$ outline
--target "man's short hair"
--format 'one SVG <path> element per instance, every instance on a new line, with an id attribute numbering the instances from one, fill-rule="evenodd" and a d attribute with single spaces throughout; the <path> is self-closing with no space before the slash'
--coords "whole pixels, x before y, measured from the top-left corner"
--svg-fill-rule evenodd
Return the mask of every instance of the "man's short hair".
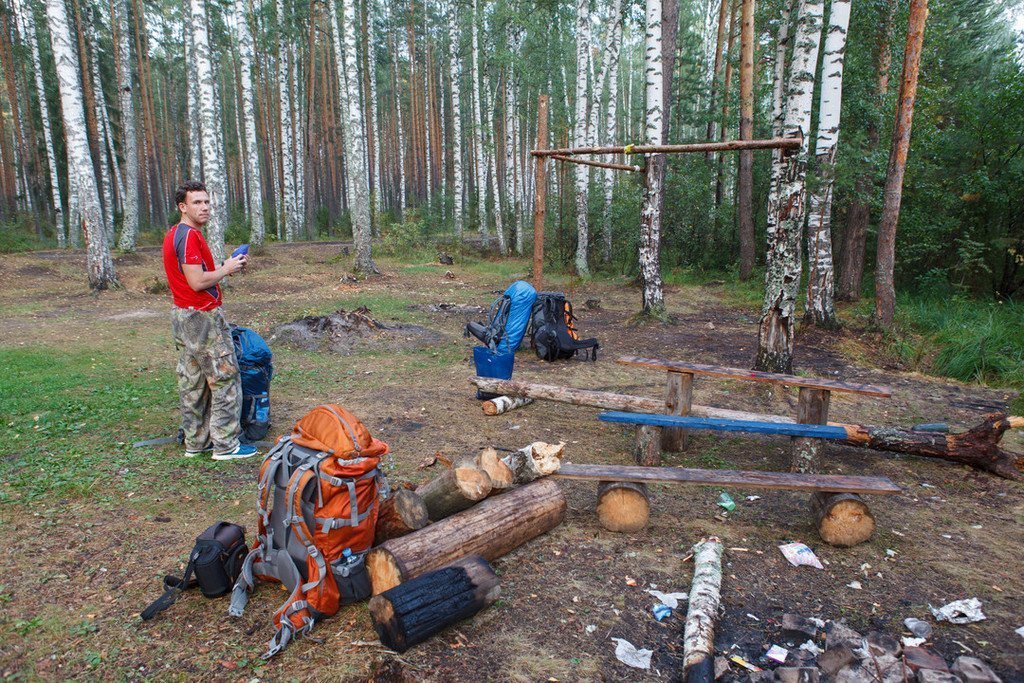
<path id="1" fill-rule="evenodd" d="M 178 187 L 175 193 L 175 207 L 186 201 L 188 193 L 198 191 L 207 192 L 207 189 L 204 183 L 199 181 L 187 181 Z"/>

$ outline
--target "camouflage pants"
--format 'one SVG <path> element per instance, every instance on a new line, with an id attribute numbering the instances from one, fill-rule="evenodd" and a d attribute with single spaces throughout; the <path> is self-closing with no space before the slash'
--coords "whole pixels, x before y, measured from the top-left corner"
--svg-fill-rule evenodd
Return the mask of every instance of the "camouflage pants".
<path id="1" fill-rule="evenodd" d="M 175 344 L 180 353 L 177 370 L 182 420 L 186 449 L 199 452 L 212 442 L 214 453 L 224 453 L 233 450 L 239 443 L 242 396 L 240 376 L 228 325 L 221 310 L 203 311 L 192 309 L 174 308 L 172 314 L 172 327 Z"/>

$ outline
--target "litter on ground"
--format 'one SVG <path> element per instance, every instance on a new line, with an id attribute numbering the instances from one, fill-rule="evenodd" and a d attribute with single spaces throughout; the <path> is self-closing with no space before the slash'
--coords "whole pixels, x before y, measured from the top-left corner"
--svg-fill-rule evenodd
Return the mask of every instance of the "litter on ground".
<path id="1" fill-rule="evenodd" d="M 954 624 L 969 624 L 987 619 L 982 610 L 982 603 L 977 597 L 953 601 L 939 608 L 929 607 L 937 621 L 948 621 Z"/>
<path id="2" fill-rule="evenodd" d="M 639 649 L 627 640 L 620 638 L 612 638 L 616 643 L 615 655 L 618 660 L 631 667 L 645 670 L 650 669 L 651 659 L 654 651 L 647 649 Z"/>
<path id="3" fill-rule="evenodd" d="M 824 567 L 811 549 L 803 543 L 795 542 L 779 546 L 780 551 L 793 566 L 809 566 L 824 570 Z"/>

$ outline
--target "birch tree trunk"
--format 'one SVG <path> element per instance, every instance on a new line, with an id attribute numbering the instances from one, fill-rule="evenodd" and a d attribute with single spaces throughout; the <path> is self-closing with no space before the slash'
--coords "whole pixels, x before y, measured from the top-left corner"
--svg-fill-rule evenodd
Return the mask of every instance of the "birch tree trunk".
<path id="1" fill-rule="evenodd" d="M 772 116 L 772 134 L 775 138 L 782 136 L 785 112 L 784 107 L 785 83 L 787 68 L 787 52 L 790 40 L 791 14 L 796 0 L 786 0 L 782 10 L 776 44 L 775 61 L 773 71 Z M 777 221 L 778 183 L 783 161 L 782 151 L 777 149 L 772 151 L 770 171 L 769 192 L 766 212 L 767 234 L 773 235 Z"/>
<path id="2" fill-rule="evenodd" d="M 497 240 L 498 250 L 501 255 L 507 255 L 507 244 L 504 227 L 500 187 L 497 169 L 497 154 L 496 101 L 489 82 L 485 82 L 487 102 L 489 114 L 490 133 L 488 140 L 490 148 L 488 158 L 488 166 L 490 178 L 490 183 Z"/>
<path id="3" fill-rule="evenodd" d="M 484 248 L 489 247 L 490 237 L 486 217 L 486 166 L 484 156 L 484 143 L 483 132 L 484 120 L 482 115 L 480 85 L 480 61 L 478 39 L 478 26 L 479 18 L 478 1 L 474 0 L 473 7 L 471 36 L 472 48 L 472 78 L 473 119 L 475 158 L 474 183 L 477 191 L 477 208 L 479 228 Z"/>
<path id="4" fill-rule="evenodd" d="M 505 79 L 504 120 L 505 186 L 506 216 L 512 221 L 512 232 L 514 236 L 517 255 L 523 255 L 523 232 L 519 214 L 516 187 L 516 133 L 515 122 L 517 113 L 516 92 L 513 65 L 509 64 Z M 513 55 L 518 54 L 521 32 L 510 28 L 508 34 L 509 51 Z"/>
<path id="5" fill-rule="evenodd" d="M 793 339 L 796 300 L 801 274 L 800 241 L 805 214 L 806 189 L 805 185 L 811 114 L 817 59 L 822 28 L 823 0 L 801 0 L 792 62 L 787 83 L 786 107 L 783 135 L 801 138 L 800 150 L 784 158 L 782 171 L 778 179 L 778 191 L 774 201 L 777 224 L 767 237 L 768 245 L 765 296 L 759 328 L 758 349 L 754 369 L 791 374 L 793 367 Z"/>
<path id="6" fill-rule="evenodd" d="M 839 135 L 845 52 L 852 0 L 832 0 L 824 48 L 821 80 L 816 148 L 815 189 L 808 197 L 808 259 L 809 269 L 805 321 L 830 330 L 838 327 L 834 305 L 834 268 L 832 254 L 831 216 L 836 156 Z"/>
<path id="7" fill-rule="evenodd" d="M 646 156 L 645 186 L 641 210 L 641 230 L 639 250 L 639 267 L 642 286 L 642 305 L 644 314 L 660 317 L 665 313 L 664 298 L 660 268 L 661 217 L 662 171 L 665 161 L 665 154 L 652 154 Z M 646 0 L 645 67 L 645 143 L 651 145 L 663 144 L 663 79 L 662 68 L 661 21 L 662 11 L 661 0 Z"/>
<path id="8" fill-rule="evenodd" d="M 739 271 L 741 280 L 748 280 L 753 270 L 755 257 L 753 206 L 753 150 L 742 150 L 739 154 L 738 197 L 740 262 Z M 754 7 L 755 0 L 742 0 L 741 40 L 740 57 L 740 115 L 739 140 L 753 140 Z"/>
<path id="9" fill-rule="evenodd" d="M 377 91 L 376 70 L 375 33 L 375 24 L 372 12 L 373 4 L 370 0 L 364 0 L 367 26 L 367 34 L 365 38 L 367 45 L 366 54 L 367 58 L 364 68 L 369 85 L 369 100 L 371 104 L 368 109 L 371 122 L 370 130 L 373 142 L 372 159 L 373 163 L 371 171 L 372 179 L 372 200 L 371 204 L 374 215 L 379 215 L 381 211 L 381 175 L 383 166 L 381 150 L 383 146 L 380 136 L 378 117 L 380 115 Z M 379 218 L 373 222 L 376 229 L 380 233 Z"/>
<path id="10" fill-rule="evenodd" d="M 605 143 L 616 144 L 619 57 L 621 49 L 623 21 L 621 7 L 621 0 L 613 0 L 612 13 L 613 24 L 609 38 L 608 95 L 605 122 Z M 604 202 L 602 218 L 603 222 L 603 240 L 602 259 L 605 264 L 611 263 L 613 243 L 613 229 L 611 217 L 615 171 L 611 169 L 603 169 L 603 194 Z"/>
<path id="11" fill-rule="evenodd" d="M 14 0 L 14 10 L 20 17 L 25 41 L 29 46 L 32 59 L 35 88 L 41 114 L 44 142 L 46 150 L 51 194 L 54 210 L 55 229 L 58 247 L 63 249 L 66 245 L 66 233 L 54 144 L 50 120 L 49 106 L 46 97 L 39 52 L 34 13 L 31 0 Z"/>
<path id="12" fill-rule="evenodd" d="M 458 53 L 459 35 L 455 0 L 450 0 L 449 7 L 449 66 L 450 70 L 452 111 L 451 122 L 451 141 L 453 164 L 453 215 L 456 237 L 461 241 L 463 233 L 463 181 L 461 111 L 461 94 L 460 90 L 461 70 Z"/>
<path id="13" fill-rule="evenodd" d="M 344 49 L 349 58 L 345 63 L 343 86 L 346 90 L 347 108 L 347 124 L 345 128 L 345 146 L 350 152 L 348 159 L 350 166 L 349 176 L 353 186 L 351 192 L 353 203 L 351 209 L 355 255 L 355 271 L 365 274 L 380 274 L 372 258 L 371 249 L 372 230 L 370 219 L 369 191 L 366 164 L 365 139 L 357 133 L 361 128 L 361 108 L 359 98 L 359 81 L 355 60 L 357 52 L 356 35 L 356 10 L 354 0 L 343 0 L 342 12 Z M 332 31 L 337 27 L 335 2 L 330 3 L 332 15 Z"/>
<path id="14" fill-rule="evenodd" d="M 289 48 L 286 33 L 286 22 L 284 0 L 276 0 L 278 41 L 277 84 L 279 107 L 279 123 L 281 146 L 282 181 L 279 220 L 283 222 L 285 241 L 290 242 L 295 241 L 298 213 L 295 179 L 295 142 L 290 87 Z"/>
<path id="15" fill-rule="evenodd" d="M 876 293 L 874 317 L 876 324 L 887 327 L 892 324 L 895 312 L 894 266 L 895 260 L 895 238 L 902 196 L 903 179 L 909 148 L 924 30 L 928 14 L 928 0 L 911 0 L 908 21 L 907 37 L 897 109 L 884 192 L 884 200 L 878 232 L 875 285 Z"/>
<path id="16" fill-rule="evenodd" d="M 398 60 L 405 52 L 404 43 L 399 40 L 400 50 L 395 53 L 394 46 L 394 41 L 392 41 L 392 54 L 397 55 L 392 61 L 393 69 L 395 107 L 395 115 L 397 135 L 397 151 L 399 179 L 399 218 L 404 221 L 406 210 L 407 193 L 405 155 L 405 136 L 402 113 L 402 105 L 400 87 Z"/>
<path id="17" fill-rule="evenodd" d="M 63 0 L 46 0 L 46 7 L 51 43 L 57 73 L 68 158 L 69 176 L 74 177 L 73 186 L 80 205 L 81 219 L 86 241 L 88 278 L 91 290 L 104 290 L 118 284 L 104 227 L 98 188 L 90 154 L 82 93 L 79 78 L 80 66 L 77 52 L 71 41 L 70 25 Z"/>
<path id="18" fill-rule="evenodd" d="M 139 163 L 131 65 L 131 46 L 129 38 L 127 0 L 111 0 L 111 22 L 117 24 L 117 72 L 119 101 L 121 112 L 122 153 L 125 165 L 124 192 L 122 199 L 122 230 L 118 247 L 124 252 L 131 252 L 135 250 L 139 226 L 139 210 L 138 206 L 139 186 Z"/>
<path id="19" fill-rule="evenodd" d="M 194 23 L 192 15 L 191 0 L 185 0 L 184 13 L 185 18 L 184 25 L 185 34 L 183 42 L 188 96 L 186 100 L 186 104 L 189 147 L 189 174 L 192 180 L 200 180 L 202 176 L 202 169 L 201 124 L 199 111 L 200 103 L 200 94 L 199 81 L 196 69 L 194 42 L 195 38 Z"/>
<path id="20" fill-rule="evenodd" d="M 241 136 L 244 145 L 240 150 L 244 157 L 243 163 L 247 163 L 249 182 L 248 204 L 251 226 L 250 243 L 256 247 L 264 243 L 265 227 L 263 208 L 263 194 L 255 118 L 256 96 L 252 80 L 252 63 L 254 59 L 254 44 L 248 20 L 249 13 L 246 0 L 235 0 L 236 25 L 240 68 L 240 82 L 242 93 L 242 107 L 243 111 Z"/>
<path id="21" fill-rule="evenodd" d="M 210 198 L 210 217 L 206 227 L 208 244 L 216 262 L 224 261 L 224 232 L 227 216 L 227 196 L 224 181 L 226 177 L 223 166 L 224 160 L 219 151 L 223 146 L 220 142 L 221 130 L 216 114 L 215 103 L 216 93 L 207 24 L 205 0 L 190 0 L 193 29 L 193 55 L 200 93 L 199 106 L 204 179 Z"/>
<path id="22" fill-rule="evenodd" d="M 588 118 L 588 108 L 587 87 L 590 46 L 590 31 L 589 0 L 577 0 L 576 48 L 577 66 L 575 97 L 575 117 L 574 146 L 581 147 L 587 144 Z M 577 222 L 577 244 L 575 262 L 577 273 L 584 277 L 590 274 L 587 256 L 588 238 L 588 201 L 589 167 L 581 164 L 574 164 L 576 218 Z"/>
<path id="23" fill-rule="evenodd" d="M 97 128 L 96 150 L 98 154 L 96 161 L 99 169 L 101 195 L 103 203 L 103 216 L 105 232 L 108 243 L 112 242 L 114 231 L 114 215 L 115 211 L 108 153 L 110 149 L 109 128 L 107 124 L 104 92 L 98 66 L 99 54 L 92 8 L 87 6 L 83 20 L 84 24 L 83 28 L 88 35 L 88 54 L 83 53 L 82 58 L 86 60 L 94 90 L 93 103 L 93 113 Z"/>

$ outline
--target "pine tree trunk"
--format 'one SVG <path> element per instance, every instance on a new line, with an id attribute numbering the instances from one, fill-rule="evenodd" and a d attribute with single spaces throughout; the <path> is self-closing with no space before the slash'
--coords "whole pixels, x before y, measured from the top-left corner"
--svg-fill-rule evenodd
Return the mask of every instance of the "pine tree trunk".
<path id="1" fill-rule="evenodd" d="M 855 196 L 847 212 L 847 222 L 841 259 L 837 298 L 846 301 L 856 301 L 860 298 L 871 204 L 869 196 L 874 190 L 874 170 L 869 166 L 862 173 L 856 182 Z M 888 91 L 889 69 L 891 64 L 890 35 L 896 7 L 896 0 L 887 0 L 883 21 L 878 30 L 876 62 L 876 99 L 882 102 Z M 868 145 L 865 156 L 869 158 L 873 156 L 880 139 L 878 123 L 873 115 L 867 126 Z"/>
<path id="2" fill-rule="evenodd" d="M 64 248 L 66 244 L 66 232 L 53 136 L 50 120 L 49 106 L 46 98 L 35 21 L 32 5 L 29 0 L 14 0 L 15 12 L 20 16 L 24 35 L 24 41 L 28 44 L 31 53 L 36 94 L 40 109 L 45 147 L 46 151 L 51 194 L 54 211 L 55 228 L 58 248 Z"/>
<path id="3" fill-rule="evenodd" d="M 455 0 L 450 0 L 448 15 L 449 25 L 449 50 L 452 112 L 451 121 L 451 143 L 453 164 L 452 168 L 453 186 L 453 215 L 456 237 L 461 241 L 464 227 L 463 190 L 462 139 L 461 114 L 461 67 L 458 53 L 459 35 Z"/>
<path id="4" fill-rule="evenodd" d="M 486 216 L 486 166 L 484 156 L 483 130 L 484 124 L 481 105 L 480 78 L 480 60 L 478 40 L 478 28 L 479 18 L 478 1 L 474 0 L 473 7 L 471 35 L 472 51 L 472 75 L 473 121 L 475 154 L 474 183 L 477 193 L 477 209 L 480 234 L 485 248 L 490 247 L 490 238 Z"/>
<path id="5" fill-rule="evenodd" d="M 768 235 L 768 245 L 765 296 L 759 328 L 758 349 L 754 368 L 758 370 L 792 374 L 793 366 L 795 308 L 801 273 L 800 244 L 805 213 L 806 189 L 805 185 L 811 114 L 817 59 L 822 28 L 823 0 L 801 0 L 793 57 L 787 84 L 784 135 L 802 138 L 801 149 L 785 157 L 777 188 L 777 196 L 771 197 L 778 223 Z"/>
<path id="6" fill-rule="evenodd" d="M 223 145 L 220 141 L 221 129 L 216 113 L 215 104 L 216 93 L 207 22 L 205 0 L 190 0 L 193 26 L 193 42 L 195 67 L 200 93 L 199 106 L 204 179 L 210 198 L 210 217 L 206 227 L 207 240 L 215 261 L 220 262 L 225 259 L 224 234 L 228 211 L 223 157 L 220 151 Z"/>
<path id="7" fill-rule="evenodd" d="M 74 177 L 74 190 L 80 204 L 81 219 L 87 246 L 87 262 L 89 285 L 94 290 L 104 290 L 118 284 L 104 228 L 98 188 L 89 148 L 82 92 L 79 79 L 80 69 L 77 52 L 71 41 L 71 29 L 63 0 L 46 0 L 46 7 L 51 43 L 58 79 L 70 175 Z"/>
<path id="8" fill-rule="evenodd" d="M 361 127 L 361 109 L 359 99 L 359 83 L 355 57 L 357 53 L 356 36 L 356 10 L 354 0 L 343 0 L 343 31 L 344 51 L 348 57 L 345 67 L 343 83 L 346 90 L 348 124 L 345 128 L 345 146 L 350 152 L 348 159 L 350 166 L 349 176 L 353 186 L 351 192 L 354 203 L 351 210 L 355 253 L 354 270 L 364 274 L 380 274 L 371 253 L 372 229 L 370 223 L 369 191 L 366 167 L 365 141 L 358 133 Z M 332 15 L 332 27 L 338 24 Z M 333 2 L 331 2 L 332 13 L 335 12 Z"/>
<path id="9" fill-rule="evenodd" d="M 575 114 L 574 145 L 580 147 L 587 144 L 588 119 L 587 114 L 589 108 L 587 79 L 590 50 L 590 31 L 589 0 L 577 0 L 576 49 L 577 67 L 575 94 Z M 574 164 L 576 221 L 577 225 L 577 245 L 575 259 L 576 272 L 584 278 L 590 274 L 587 255 L 588 241 L 588 201 L 589 167 L 581 164 Z"/>
<path id="10" fill-rule="evenodd" d="M 901 202 L 904 175 L 909 149 L 919 69 L 925 26 L 928 14 L 928 0 L 911 0 L 908 21 L 907 37 L 900 89 L 884 192 L 884 200 L 878 232 L 875 285 L 876 295 L 874 318 L 876 324 L 887 327 L 892 324 L 895 312 L 894 266 L 895 262 L 895 240 Z"/>
<path id="11" fill-rule="evenodd" d="M 718 84 L 722 67 L 722 62 L 726 36 L 726 28 L 728 16 L 728 0 L 720 0 L 719 6 L 715 52 L 713 67 L 711 77 L 711 85 L 708 109 L 708 118 L 706 132 L 706 141 L 711 142 L 717 139 L 717 128 L 718 114 L 717 104 Z M 709 163 L 715 161 L 716 155 L 712 152 L 706 153 L 706 158 Z"/>
<path id="12" fill-rule="evenodd" d="M 265 226 L 263 210 L 263 188 L 261 176 L 255 111 L 257 103 L 252 81 L 252 66 L 254 59 L 254 46 L 249 21 L 249 13 L 246 0 L 235 0 L 235 17 L 237 34 L 243 111 L 241 136 L 243 141 L 243 146 L 240 150 L 248 167 L 247 175 L 249 179 L 248 206 L 251 225 L 250 243 L 255 246 L 263 244 L 265 233 Z"/>
<path id="13" fill-rule="evenodd" d="M 485 83 L 487 103 L 489 115 L 489 128 L 491 132 L 488 138 L 489 143 L 488 168 L 494 215 L 498 250 L 501 255 L 507 255 L 507 243 L 504 228 L 500 187 L 497 165 L 498 150 L 497 146 L 496 105 L 496 99 L 493 94 L 491 87 L 485 76 Z"/>
<path id="14" fill-rule="evenodd" d="M 642 287 L 642 298 L 643 312 L 648 315 L 663 316 L 665 308 L 660 269 L 661 207 L 664 154 L 654 154 L 646 156 L 645 186 L 641 210 L 641 231 L 639 251 L 639 268 Z M 652 145 L 663 144 L 662 112 L 663 102 L 663 90 L 661 30 L 661 0 L 646 0 L 645 75 L 645 143 Z"/>
<path id="15" fill-rule="evenodd" d="M 832 0 L 822 66 L 816 149 L 816 187 L 808 196 L 808 253 L 809 273 L 805 320 L 825 329 L 833 329 L 838 326 L 834 305 L 834 268 L 832 254 L 831 218 L 836 155 L 839 136 L 845 50 L 852 0 Z"/>
<path id="16" fill-rule="evenodd" d="M 734 42 L 737 4 L 740 0 L 733 0 L 730 12 L 726 49 L 724 57 L 725 67 L 722 96 L 721 119 L 719 130 L 719 142 L 727 142 L 729 134 L 729 97 L 731 88 L 733 69 L 732 59 Z M 715 191 L 715 208 L 721 207 L 725 196 L 725 156 L 720 154 L 717 157 L 717 164 Z M 717 235 L 721 235 L 721 212 L 716 212 L 715 225 L 715 231 Z"/>
<path id="17" fill-rule="evenodd" d="M 755 256 L 755 243 L 753 208 L 753 150 L 742 150 L 739 154 L 738 197 L 740 262 L 739 267 L 740 280 L 750 279 L 754 266 Z M 753 140 L 754 9 L 755 0 L 742 0 L 741 40 L 740 59 L 740 113 L 739 140 Z"/>

